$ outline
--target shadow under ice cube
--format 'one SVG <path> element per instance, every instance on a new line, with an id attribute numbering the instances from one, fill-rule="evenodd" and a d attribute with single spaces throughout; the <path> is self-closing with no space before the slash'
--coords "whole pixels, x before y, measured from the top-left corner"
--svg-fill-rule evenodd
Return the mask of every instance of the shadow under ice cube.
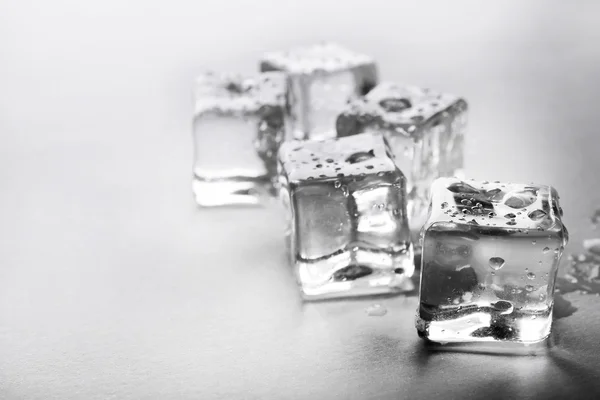
<path id="1" fill-rule="evenodd" d="M 343 110 L 349 99 L 365 94 L 377 84 L 377 69 L 374 60 L 369 56 L 353 52 L 332 43 L 324 43 L 306 47 L 299 47 L 286 52 L 275 52 L 266 54 L 261 61 L 260 67 L 261 71 L 284 71 L 289 75 L 291 90 L 291 100 L 290 105 L 291 123 L 295 139 L 319 139 L 335 137 L 335 123 L 337 115 Z"/>
<path id="2" fill-rule="evenodd" d="M 381 135 L 365 134 L 347 138 L 318 141 L 291 141 L 283 144 L 279 153 L 280 197 L 288 213 L 287 242 L 290 257 L 303 297 L 313 299 L 396 292 L 412 289 L 410 278 L 414 272 L 414 263 L 405 203 L 405 178 L 395 166 L 385 139 Z"/>
<path id="3" fill-rule="evenodd" d="M 557 192 L 550 186 L 464 181 L 453 178 L 440 178 L 433 183 L 429 218 L 422 231 L 422 261 L 420 298 L 416 324 L 419 335 L 434 342 L 443 343 L 494 342 L 529 344 L 542 341 L 550 334 L 555 280 L 560 259 L 569 236 L 561 220 L 562 211 L 559 205 Z"/>
<path id="4" fill-rule="evenodd" d="M 194 173 L 193 190 L 197 203 L 202 206 L 215 206 L 239 204 L 257 204 L 272 194 L 276 177 L 277 153 L 280 145 L 285 139 L 285 118 L 287 95 L 287 82 L 284 74 L 275 72 L 265 73 L 251 78 L 228 74 L 217 74 L 208 72 L 197 78 L 195 89 L 195 111 L 193 124 L 194 146 Z"/>
<path id="5" fill-rule="evenodd" d="M 447 176 L 462 176 L 463 164 L 463 145 L 466 122 L 467 103 L 459 97 L 418 87 L 401 85 L 389 82 L 383 82 L 378 85 L 363 98 L 351 102 L 339 116 L 336 123 L 338 138 L 366 132 L 379 132 L 385 135 L 393 151 L 396 163 L 407 177 L 408 207 L 409 218 L 413 227 L 422 226 L 426 217 L 430 186 L 435 178 Z"/>

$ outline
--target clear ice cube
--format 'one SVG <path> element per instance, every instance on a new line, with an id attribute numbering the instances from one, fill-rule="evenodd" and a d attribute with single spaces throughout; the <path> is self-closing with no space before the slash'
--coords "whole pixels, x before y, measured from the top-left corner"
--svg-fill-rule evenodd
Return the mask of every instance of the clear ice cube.
<path id="1" fill-rule="evenodd" d="M 292 130 L 296 139 L 322 139 L 335 137 L 335 124 L 337 115 L 343 110 L 349 99 L 365 94 L 377 83 L 378 75 L 376 65 L 373 59 L 366 55 L 356 53 L 332 43 L 322 43 L 317 45 L 296 48 L 286 52 L 275 52 L 266 54 L 261 61 L 260 66 L 261 71 L 284 71 L 289 75 L 291 87 L 291 100 L 290 109 Z"/>
<path id="2" fill-rule="evenodd" d="M 202 206 L 215 206 L 239 204 L 258 204 L 273 193 L 276 178 L 277 154 L 281 142 L 285 140 L 285 134 L 287 90 L 287 80 L 284 74 L 276 72 L 264 73 L 251 78 L 230 74 L 219 74 L 208 72 L 197 78 L 195 89 L 195 110 L 193 124 L 194 145 L 193 190 L 197 203 Z"/>
<path id="3" fill-rule="evenodd" d="M 412 289 L 410 278 L 414 272 L 414 263 L 405 203 L 405 178 L 394 165 L 389 148 L 384 138 L 377 134 L 364 134 L 346 138 L 317 141 L 289 141 L 281 146 L 279 156 L 280 197 L 287 213 L 287 242 L 290 259 L 303 295 L 307 299 L 314 299 L 396 292 Z"/>
<path id="4" fill-rule="evenodd" d="M 439 343 L 501 342 L 519 343 L 533 343 L 542 341 L 549 335 L 552 319 L 554 286 L 559 262 L 568 238 L 567 231 L 561 221 L 562 212 L 557 192 L 550 186 L 464 181 L 453 178 L 440 178 L 433 183 L 429 217 L 422 231 L 421 286 L 416 326 L 420 336 Z"/>
<path id="5" fill-rule="evenodd" d="M 462 99 L 454 95 L 436 92 L 429 89 L 384 82 L 378 85 L 363 98 L 352 101 L 337 118 L 336 126 L 338 138 L 365 132 L 380 132 L 385 135 L 393 151 L 396 164 L 407 176 L 408 206 L 409 218 L 413 227 L 422 226 L 425 221 L 431 183 L 436 177 L 452 176 L 463 177 L 463 145 L 466 122 L 467 103 Z"/>

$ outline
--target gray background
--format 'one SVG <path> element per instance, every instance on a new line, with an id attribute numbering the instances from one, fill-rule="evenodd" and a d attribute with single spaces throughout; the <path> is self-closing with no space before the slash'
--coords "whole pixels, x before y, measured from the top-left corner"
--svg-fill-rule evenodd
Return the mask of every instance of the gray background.
<path id="1" fill-rule="evenodd" d="M 600 387 L 600 314 L 597 296 L 570 294 L 565 296 L 579 311 L 554 323 L 555 349 L 543 357 L 506 357 L 426 351 L 413 328 L 415 296 L 302 305 L 284 259 L 279 216 L 273 209 L 197 210 L 191 196 L 191 83 L 195 73 L 205 67 L 251 72 L 257 69 L 256 59 L 264 51 L 329 39 L 376 56 L 384 78 L 428 86 L 464 95 L 472 104 L 466 166 L 472 178 L 555 184 L 561 195 L 571 239 L 567 252 L 579 252 L 581 240 L 593 234 L 588 219 L 593 207 L 599 204 L 600 141 L 598 133 L 600 50 L 600 3 L 592 1 L 428 1 L 398 4 L 390 0 L 218 1 L 49 1 L 1 0 L 0 5 L 0 365 L 0 399 L 223 399 L 428 398 L 560 398 L 577 392 L 580 398 L 598 398 Z M 367 317 L 365 307 L 378 302 L 390 309 L 384 317 Z"/>

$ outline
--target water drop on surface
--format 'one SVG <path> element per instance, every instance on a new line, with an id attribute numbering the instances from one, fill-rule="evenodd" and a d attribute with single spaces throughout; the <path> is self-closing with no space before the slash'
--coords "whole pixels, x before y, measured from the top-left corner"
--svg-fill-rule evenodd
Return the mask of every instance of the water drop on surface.
<path id="1" fill-rule="evenodd" d="M 489 259 L 489 264 L 492 269 L 497 270 L 498 270 L 504 266 L 505 262 L 506 261 L 502 258 L 498 257 L 493 257 Z"/>
<path id="2" fill-rule="evenodd" d="M 366 308 L 365 311 L 366 312 L 368 316 L 383 316 L 387 314 L 387 309 L 383 306 L 380 304 L 375 304 Z"/>
<path id="3" fill-rule="evenodd" d="M 509 213 L 504 216 L 504 217 L 509 219 L 513 219 L 516 218 L 516 215 L 512 213 Z"/>
<path id="4" fill-rule="evenodd" d="M 536 275 L 532 272 L 528 272 L 526 275 L 528 279 L 532 280 L 535 279 Z"/>
<path id="5" fill-rule="evenodd" d="M 536 240 L 532 240 L 532 245 L 536 245 L 537 241 Z"/>
<path id="6" fill-rule="evenodd" d="M 335 181 L 334 184 L 334 186 L 336 189 L 341 187 L 341 182 L 339 181 Z"/>
<path id="7" fill-rule="evenodd" d="M 541 251 L 544 253 L 548 253 L 550 250 L 550 248 L 548 247 L 543 247 L 545 248 Z"/>
<path id="8" fill-rule="evenodd" d="M 441 208 L 444 209 L 448 206 L 448 203 L 447 202 L 443 202 L 441 205 Z"/>
<path id="9" fill-rule="evenodd" d="M 528 292 L 532 292 L 534 289 L 535 288 L 531 285 L 527 285 L 526 284 L 525 289 Z"/>

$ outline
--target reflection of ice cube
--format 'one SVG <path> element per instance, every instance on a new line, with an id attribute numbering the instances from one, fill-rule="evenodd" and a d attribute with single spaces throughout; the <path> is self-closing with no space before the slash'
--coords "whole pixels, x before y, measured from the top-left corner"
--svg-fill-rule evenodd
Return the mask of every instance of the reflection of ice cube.
<path id="1" fill-rule="evenodd" d="M 257 204 L 263 196 L 272 190 L 272 184 L 276 175 L 276 158 L 279 145 L 285 138 L 285 110 L 287 85 L 285 75 L 272 71 L 253 78 L 246 78 L 234 75 L 207 73 L 200 76 L 196 82 L 195 95 L 195 111 L 193 128 L 194 138 L 194 175 L 193 190 L 198 204 L 205 206 L 213 206 L 233 204 Z"/>
<path id="2" fill-rule="evenodd" d="M 285 71 L 289 75 L 292 88 L 290 109 L 292 120 L 292 128 L 297 139 L 318 139 L 335 137 L 335 121 L 337 116 L 351 98 L 364 94 L 377 83 L 377 71 L 375 63 L 371 57 L 353 52 L 331 43 L 323 43 L 318 45 L 296 48 L 286 52 L 276 52 L 265 54 L 260 65 L 261 71 Z"/>
<path id="3" fill-rule="evenodd" d="M 439 93 L 426 89 L 385 82 L 378 85 L 363 98 L 351 102 L 339 116 L 336 123 L 337 135 L 341 137 L 373 131 L 385 134 L 395 155 L 395 161 L 398 166 L 407 176 L 407 190 L 409 194 L 409 217 L 414 221 L 413 226 L 421 226 L 424 221 L 431 183 L 439 176 L 461 176 L 463 167 L 463 137 L 466 125 L 466 115 L 467 105 L 464 100 L 452 95 Z"/>
<path id="4" fill-rule="evenodd" d="M 544 186 L 465 181 L 452 178 L 440 178 L 432 184 L 431 212 L 422 232 L 422 275 L 417 325 L 420 335 L 437 342 L 508 341 L 516 342 L 539 341 L 548 335 L 551 322 L 554 285 L 560 258 L 567 240 L 567 232 L 561 221 L 557 193 L 552 187 Z M 475 328 L 468 323 L 470 315 L 489 314 L 491 322 Z"/>
<path id="5" fill-rule="evenodd" d="M 293 141 L 283 144 L 279 153 L 280 198 L 288 212 L 288 246 L 291 262 L 294 267 L 303 293 L 306 298 L 317 298 L 403 291 L 407 286 L 406 282 L 413 274 L 414 268 L 406 210 L 405 178 L 392 161 L 387 144 L 381 135 L 365 134 L 347 138 L 318 141 Z"/>

